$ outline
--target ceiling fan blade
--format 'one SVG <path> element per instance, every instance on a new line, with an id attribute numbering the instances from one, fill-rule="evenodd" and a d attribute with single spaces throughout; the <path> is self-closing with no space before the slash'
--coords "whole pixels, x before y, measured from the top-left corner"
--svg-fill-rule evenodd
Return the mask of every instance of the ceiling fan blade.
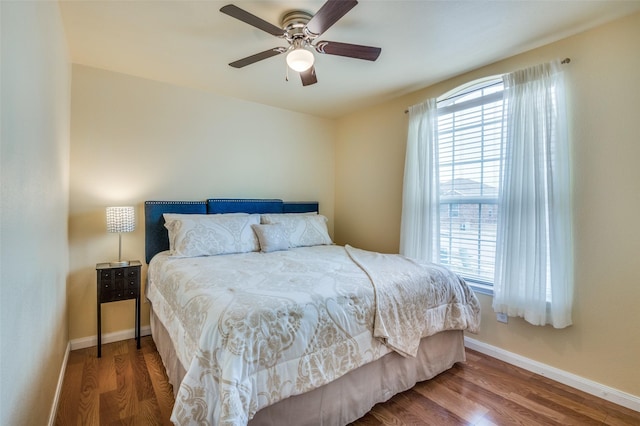
<path id="1" fill-rule="evenodd" d="M 314 36 L 316 37 L 322 34 L 354 7 L 359 3 L 355 0 L 328 0 L 309 21 L 306 26 L 306 30 Z"/>
<path id="2" fill-rule="evenodd" d="M 379 47 L 363 46 L 358 44 L 342 43 L 335 41 L 318 41 L 314 47 L 318 53 L 325 53 L 328 55 L 332 55 L 345 56 L 350 58 L 363 59 L 367 61 L 375 61 L 383 50 Z"/>
<path id="3" fill-rule="evenodd" d="M 337 42 L 327 41 L 319 41 L 314 46 L 317 52 L 325 54 L 335 55 L 366 60 L 375 61 L 379 56 L 381 52 L 381 48 Z"/>
<path id="4" fill-rule="evenodd" d="M 286 48 L 278 47 L 261 52 L 230 63 L 229 65 L 235 68 L 241 68 L 259 61 L 278 55 L 282 53 L 287 50 Z"/>
<path id="5" fill-rule="evenodd" d="M 299 73 L 302 81 L 303 86 L 306 86 L 311 85 L 317 83 L 317 78 L 315 69 L 312 65 L 312 67 L 305 71 Z"/>
<path id="6" fill-rule="evenodd" d="M 284 37 L 284 30 L 242 9 L 232 4 L 223 6 L 219 11 L 244 22 L 268 33 L 278 37 Z"/>

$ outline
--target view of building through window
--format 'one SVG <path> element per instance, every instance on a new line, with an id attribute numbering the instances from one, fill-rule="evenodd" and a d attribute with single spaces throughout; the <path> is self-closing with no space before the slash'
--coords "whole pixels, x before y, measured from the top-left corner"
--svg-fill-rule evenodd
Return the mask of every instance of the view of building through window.
<path id="1" fill-rule="evenodd" d="M 481 284 L 492 285 L 494 274 L 498 204 L 503 133 L 506 129 L 503 123 L 503 87 L 501 79 L 476 85 L 438 104 L 438 138 L 440 198 L 440 227 L 441 261 L 466 278 Z"/>

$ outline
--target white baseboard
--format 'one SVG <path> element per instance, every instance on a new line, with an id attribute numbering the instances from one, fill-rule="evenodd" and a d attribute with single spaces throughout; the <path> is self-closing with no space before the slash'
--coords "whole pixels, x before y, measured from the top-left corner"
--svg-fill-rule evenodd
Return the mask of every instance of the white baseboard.
<path id="1" fill-rule="evenodd" d="M 63 383 L 71 347 L 70 341 L 67 345 L 60 370 L 59 377 L 50 413 L 49 421 L 48 422 L 48 426 L 54 426 L 59 402 L 62 390 Z"/>
<path id="2" fill-rule="evenodd" d="M 102 336 L 102 344 L 110 343 L 135 338 L 135 329 L 129 329 L 116 332 L 104 334 Z M 94 346 L 97 346 L 97 335 L 76 339 L 70 340 L 71 350 L 81 349 Z M 151 334 L 150 326 L 143 326 L 141 329 L 141 336 L 146 336 Z"/>
<path id="3" fill-rule="evenodd" d="M 549 378 L 558 382 L 630 409 L 636 411 L 640 411 L 640 397 L 618 390 L 596 382 L 559 369 L 502 349 L 474 339 L 469 337 L 465 336 L 465 346 L 469 348 L 532 372 Z"/>

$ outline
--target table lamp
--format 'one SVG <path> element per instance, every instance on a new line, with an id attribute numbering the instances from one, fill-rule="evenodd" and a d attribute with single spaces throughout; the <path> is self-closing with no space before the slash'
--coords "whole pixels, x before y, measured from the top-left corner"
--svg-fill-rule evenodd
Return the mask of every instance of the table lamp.
<path id="1" fill-rule="evenodd" d="M 124 232 L 131 232 L 135 230 L 135 212 L 134 207 L 129 206 L 125 207 L 107 207 L 106 212 L 107 232 L 112 233 L 119 233 L 119 252 L 118 261 L 109 262 L 111 266 L 125 266 L 129 265 L 129 261 L 121 259 L 121 234 Z"/>

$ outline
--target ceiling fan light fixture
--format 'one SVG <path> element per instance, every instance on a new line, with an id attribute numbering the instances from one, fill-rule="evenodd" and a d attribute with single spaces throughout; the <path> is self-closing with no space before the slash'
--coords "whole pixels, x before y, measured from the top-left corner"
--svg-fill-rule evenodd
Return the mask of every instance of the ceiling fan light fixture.
<path id="1" fill-rule="evenodd" d="M 307 70 L 313 66 L 315 58 L 312 52 L 304 48 L 296 48 L 288 53 L 286 57 L 286 61 L 288 66 L 295 71 L 299 72 L 303 72 Z"/>

